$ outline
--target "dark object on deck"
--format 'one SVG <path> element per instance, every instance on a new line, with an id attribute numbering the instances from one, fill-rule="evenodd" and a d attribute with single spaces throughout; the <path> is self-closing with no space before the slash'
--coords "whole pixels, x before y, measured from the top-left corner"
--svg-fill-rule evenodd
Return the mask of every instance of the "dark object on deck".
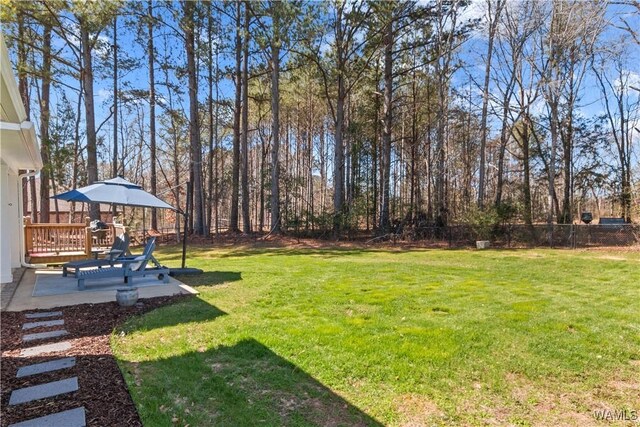
<path id="1" fill-rule="evenodd" d="M 622 226 L 626 225 L 624 218 L 606 217 L 601 217 L 599 221 L 599 224 L 605 226 Z"/>
<path id="2" fill-rule="evenodd" d="M 92 232 L 96 232 L 101 230 L 105 230 L 109 228 L 107 224 L 99 220 L 94 220 L 90 222 L 90 225 Z"/>
<path id="3" fill-rule="evenodd" d="M 108 229 L 109 228 L 107 224 L 99 220 L 93 220 L 90 224 L 91 231 L 94 238 L 95 239 L 103 239 L 106 237 Z"/>
<path id="4" fill-rule="evenodd" d="M 196 268 L 171 268 L 170 271 L 169 275 L 171 276 L 186 275 L 198 275 L 203 273 L 203 270 Z"/>
<path id="5" fill-rule="evenodd" d="M 590 212 L 583 212 L 581 215 L 581 221 L 586 224 L 588 224 L 592 222 L 593 218 L 592 213 Z"/>

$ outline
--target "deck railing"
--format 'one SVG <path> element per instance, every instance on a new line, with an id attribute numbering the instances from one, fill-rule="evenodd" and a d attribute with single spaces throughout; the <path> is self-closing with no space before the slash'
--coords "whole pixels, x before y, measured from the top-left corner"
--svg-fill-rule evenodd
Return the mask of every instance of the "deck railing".
<path id="1" fill-rule="evenodd" d="M 73 258 L 87 258 L 92 256 L 92 250 L 99 248 L 107 248 L 111 246 L 117 230 L 113 224 L 108 224 L 108 229 L 92 232 L 88 217 L 83 224 L 31 223 L 30 218 L 26 218 L 24 226 L 25 246 L 26 253 L 32 257 L 36 257 L 63 261 Z"/>

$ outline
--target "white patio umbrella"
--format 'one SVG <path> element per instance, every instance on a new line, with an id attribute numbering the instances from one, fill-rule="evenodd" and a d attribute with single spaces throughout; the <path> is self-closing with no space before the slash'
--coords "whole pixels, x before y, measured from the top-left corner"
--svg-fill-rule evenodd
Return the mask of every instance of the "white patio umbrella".
<path id="1" fill-rule="evenodd" d="M 128 181 L 121 177 L 117 177 L 108 180 L 96 182 L 90 185 L 72 190 L 56 195 L 51 198 L 68 201 L 90 203 L 99 203 L 137 207 L 144 207 L 170 209 L 178 212 L 186 216 L 186 213 L 172 206 L 153 195 L 143 190 L 141 186 Z M 183 269 L 186 252 L 186 229 L 185 231 L 185 240 L 183 243 Z"/>
<path id="2" fill-rule="evenodd" d="M 52 198 L 69 201 L 91 203 L 99 203 L 138 207 L 145 207 L 169 209 L 179 211 L 179 210 L 153 195 L 143 190 L 141 186 L 132 183 L 120 177 L 117 177 L 112 179 L 104 181 L 100 181 L 90 185 L 72 190 L 56 195 L 52 196 Z"/>

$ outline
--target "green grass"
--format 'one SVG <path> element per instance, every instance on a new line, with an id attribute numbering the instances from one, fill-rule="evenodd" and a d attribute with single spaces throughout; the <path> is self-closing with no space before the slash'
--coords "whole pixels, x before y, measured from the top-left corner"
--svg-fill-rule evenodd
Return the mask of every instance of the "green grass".
<path id="1" fill-rule="evenodd" d="M 640 254 L 551 250 L 494 251 L 314 249 L 221 249 L 191 248 L 189 266 L 202 268 L 206 274 L 182 279 L 199 290 L 200 295 L 133 319 L 112 335 L 113 348 L 145 426 L 274 425 L 595 425 L 594 409 L 640 410 Z M 179 265 L 178 248 L 164 248 L 159 258 L 169 265 Z"/>

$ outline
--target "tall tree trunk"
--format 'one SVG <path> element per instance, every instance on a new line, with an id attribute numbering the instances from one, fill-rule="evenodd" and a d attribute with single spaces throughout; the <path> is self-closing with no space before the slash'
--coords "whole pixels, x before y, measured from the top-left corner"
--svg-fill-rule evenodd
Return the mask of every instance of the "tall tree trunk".
<path id="1" fill-rule="evenodd" d="M 563 179 L 564 183 L 563 188 L 563 199 L 561 215 L 558 223 L 569 224 L 572 222 L 572 216 L 571 212 L 572 208 L 571 198 L 572 176 L 573 137 L 572 126 L 572 118 L 570 112 L 565 126 L 563 126 L 565 130 L 560 132 L 563 149 L 563 163 L 564 167 L 563 174 Z"/>
<path id="2" fill-rule="evenodd" d="M 280 69 L 280 41 L 279 36 L 280 32 L 278 14 L 276 9 L 279 2 L 273 2 L 272 5 L 273 10 L 272 15 L 274 36 L 271 43 L 271 96 L 272 118 L 272 133 L 271 168 L 271 197 L 270 201 L 271 217 L 271 233 L 281 233 L 280 202 L 280 168 L 279 164 L 280 138 L 280 96 L 279 91 Z"/>
<path id="3" fill-rule="evenodd" d="M 418 100 L 416 74 L 415 68 L 412 73 L 412 84 L 411 131 L 411 155 L 410 178 L 411 193 L 410 196 L 410 215 L 409 219 L 412 223 L 417 224 L 421 209 L 421 198 L 418 174 L 418 152 L 419 146 L 417 125 L 418 127 Z M 414 68 L 416 61 L 416 57 L 414 54 Z"/>
<path id="4" fill-rule="evenodd" d="M 51 69 L 52 61 L 51 50 L 52 30 L 50 24 L 45 24 L 43 35 L 43 55 L 42 78 L 41 100 L 40 111 L 40 132 L 42 161 L 44 166 L 40 173 L 40 222 L 45 223 L 50 222 L 50 187 L 51 175 L 50 156 L 51 144 L 49 139 L 50 105 Z"/>
<path id="5" fill-rule="evenodd" d="M 251 232 L 250 212 L 250 200 L 248 180 L 248 88 L 248 72 L 249 50 L 249 42 L 250 36 L 249 31 L 250 17 L 248 4 L 245 0 L 244 17 L 244 41 L 243 52 L 242 89 L 242 133 L 241 146 L 242 168 L 241 180 L 242 190 L 242 205 L 243 227 L 243 231 L 246 235 Z"/>
<path id="6" fill-rule="evenodd" d="M 334 194 L 333 198 L 334 218 L 334 234 L 337 236 L 340 230 L 343 219 L 344 185 L 344 143 L 343 139 L 344 121 L 345 116 L 344 111 L 344 106 L 346 98 L 345 75 L 345 68 L 343 30 L 342 15 L 343 7 L 338 7 L 338 14 L 336 22 L 336 40 L 337 66 L 337 81 L 338 89 L 336 105 L 336 114 L 334 126 L 334 171 L 333 176 Z"/>
<path id="7" fill-rule="evenodd" d="M 83 82 L 86 129 L 86 141 L 87 163 L 86 167 L 87 173 L 88 184 L 92 184 L 98 181 L 97 156 L 97 144 L 94 105 L 93 71 L 92 66 L 92 46 L 87 25 L 82 18 L 80 21 L 80 29 L 83 67 L 81 74 Z M 89 205 L 89 215 L 92 220 L 100 219 L 100 208 L 98 204 L 93 203 Z"/>
<path id="8" fill-rule="evenodd" d="M 443 87 L 446 83 L 442 78 L 438 89 L 439 99 L 439 106 L 438 104 L 439 115 L 437 119 L 436 140 L 435 154 L 436 158 L 435 197 L 436 212 L 435 214 L 437 226 L 442 227 L 447 225 L 447 217 L 448 215 L 445 184 L 446 185 L 445 177 L 446 173 L 445 164 L 445 134 L 446 120 L 448 110 L 447 103 L 447 94 L 448 88 Z"/>
<path id="9" fill-rule="evenodd" d="M 214 152 L 215 156 L 214 161 L 214 197 L 215 233 L 219 234 L 219 205 L 220 193 L 219 189 L 218 160 L 219 156 L 224 160 L 223 156 L 220 153 L 218 129 L 219 125 L 219 78 L 219 42 L 216 42 L 216 71 L 215 76 L 216 86 L 215 111 L 214 138 Z M 218 15 L 218 22 L 220 22 L 220 18 Z M 222 170 L 224 165 L 222 162 Z"/>
<path id="10" fill-rule="evenodd" d="M 156 113 L 155 109 L 156 103 L 155 80 L 155 65 L 154 30 L 153 2 L 149 0 L 148 7 L 148 20 L 147 24 L 148 32 L 148 41 L 147 48 L 149 75 L 149 128 L 150 150 L 150 190 L 153 195 L 157 195 L 157 180 L 156 171 L 157 161 L 156 138 Z M 157 209 L 151 209 L 151 229 L 156 230 L 158 229 Z"/>
<path id="11" fill-rule="evenodd" d="M 195 3 L 190 1 L 184 1 L 184 26 L 189 87 L 190 123 L 189 127 L 190 131 L 190 149 L 192 162 L 193 182 L 193 193 L 194 201 L 193 208 L 194 230 L 195 234 L 202 236 L 207 234 L 205 229 L 204 212 L 203 187 L 202 160 L 202 148 L 200 138 L 200 133 L 198 111 L 198 88 L 195 59 L 195 38 L 194 31 L 195 21 L 194 13 Z"/>
<path id="12" fill-rule="evenodd" d="M 212 223 L 212 209 L 214 200 L 213 189 L 213 178 L 214 172 L 213 168 L 214 148 L 214 123 L 213 100 L 213 86 L 214 82 L 213 67 L 213 23 L 212 2 L 207 2 L 207 22 L 208 26 L 207 30 L 208 40 L 208 61 L 207 65 L 208 73 L 208 99 L 209 133 L 207 165 L 207 208 L 206 210 L 207 214 L 206 218 L 207 230 L 211 233 Z"/>
<path id="13" fill-rule="evenodd" d="M 553 223 L 554 211 L 556 214 L 558 210 L 556 207 L 557 200 L 555 191 L 556 157 L 559 134 L 558 108 L 557 101 L 555 100 L 551 102 L 550 108 L 551 112 L 550 124 L 551 146 L 550 157 L 548 163 L 547 173 L 548 197 L 548 205 L 547 222 L 549 225 Z"/>
<path id="14" fill-rule="evenodd" d="M 478 198 L 478 207 L 482 209 L 484 207 L 485 191 L 485 174 L 486 168 L 485 164 L 486 158 L 487 126 L 489 91 L 489 87 L 491 72 L 491 64 L 492 60 L 494 39 L 499 20 L 500 15 L 505 2 L 502 0 L 496 0 L 494 13 L 492 16 L 492 4 L 493 0 L 487 0 L 488 9 L 489 27 L 488 39 L 487 56 L 485 60 L 485 70 L 483 90 L 483 95 L 482 112 L 480 128 L 481 132 L 480 151 L 479 185 Z"/>
<path id="15" fill-rule="evenodd" d="M 18 34 L 17 46 L 18 54 L 18 80 L 19 90 L 26 113 L 26 120 L 30 120 L 30 103 L 29 84 L 26 71 L 27 65 L 27 47 L 24 42 L 27 38 L 23 12 L 18 8 L 17 18 Z M 26 181 L 20 182 L 23 199 L 23 213 L 29 212 L 29 194 L 30 182 L 36 179 L 30 176 Z M 31 208 L 31 221 L 35 223 L 35 211 Z M 27 172 L 21 169 L 20 173 Z"/>
<path id="16" fill-rule="evenodd" d="M 112 177 L 118 177 L 118 57 L 117 48 L 118 50 L 117 41 L 117 16 L 115 16 L 113 24 L 113 89 L 114 93 L 113 112 L 114 121 L 113 122 L 113 147 L 112 170 Z M 114 204 L 112 212 L 115 218 L 117 211 L 116 206 Z"/>
<path id="17" fill-rule="evenodd" d="M 498 157 L 496 192 L 495 206 L 499 206 L 502 202 L 503 189 L 504 183 L 504 166 L 505 156 L 508 139 L 508 133 L 506 121 L 507 116 L 508 112 L 508 106 L 506 103 L 503 109 L 503 124 L 501 128 L 500 141 Z"/>
<path id="18" fill-rule="evenodd" d="M 232 172 L 232 186 L 231 203 L 229 225 L 229 231 L 234 232 L 239 232 L 238 223 L 239 182 L 240 178 L 240 130 L 241 106 L 242 84 L 241 73 L 242 51 L 241 2 L 236 2 L 236 24 L 235 57 L 236 61 L 235 68 L 235 81 L 236 85 L 235 92 L 235 103 L 233 133 L 233 149 Z"/>
<path id="19" fill-rule="evenodd" d="M 72 188 L 76 189 L 78 184 L 79 176 L 80 152 L 79 153 L 80 133 L 80 128 L 81 112 L 83 101 L 83 94 L 82 81 L 80 81 L 80 90 L 78 91 L 78 95 L 76 115 L 76 119 L 74 125 L 74 144 L 72 174 Z M 69 222 L 73 224 L 76 210 L 76 202 L 71 202 L 69 210 Z"/>
<path id="20" fill-rule="evenodd" d="M 374 228 L 377 228 L 379 224 L 378 219 L 379 188 L 380 186 L 378 180 L 379 165 L 380 127 L 380 122 L 379 118 L 380 114 L 380 96 L 374 96 L 374 118 L 373 129 L 372 152 L 372 158 L 371 185 L 373 193 L 372 208 L 372 223 Z M 376 83 L 380 80 L 379 65 L 376 64 L 375 76 L 376 88 L 376 92 L 379 92 L 379 83 Z M 382 180 L 382 176 L 380 176 L 380 180 Z"/>
<path id="21" fill-rule="evenodd" d="M 390 15 L 385 26 L 384 41 L 384 97 L 383 114 L 384 114 L 382 142 L 383 183 L 382 188 L 382 202 L 380 220 L 380 228 L 382 233 L 389 233 L 390 225 L 390 216 L 389 212 L 390 206 L 389 200 L 390 196 L 391 145 L 391 135 L 393 116 L 393 107 L 392 103 L 393 99 L 393 45 L 394 41 L 393 28 L 393 21 Z"/>
<path id="22" fill-rule="evenodd" d="M 336 114 L 334 144 L 334 172 L 333 176 L 334 192 L 333 202 L 334 214 L 334 230 L 337 234 L 341 228 L 342 220 L 344 198 L 344 144 L 343 137 L 344 115 L 344 80 L 342 76 L 338 76 L 338 96 L 336 108 Z"/>
<path id="23" fill-rule="evenodd" d="M 530 165 L 529 142 L 529 128 L 531 125 L 527 115 L 524 122 L 524 130 L 520 135 L 522 147 L 523 163 L 523 192 L 524 218 L 525 224 L 530 226 L 533 224 L 532 217 L 531 187 L 530 182 Z"/>

